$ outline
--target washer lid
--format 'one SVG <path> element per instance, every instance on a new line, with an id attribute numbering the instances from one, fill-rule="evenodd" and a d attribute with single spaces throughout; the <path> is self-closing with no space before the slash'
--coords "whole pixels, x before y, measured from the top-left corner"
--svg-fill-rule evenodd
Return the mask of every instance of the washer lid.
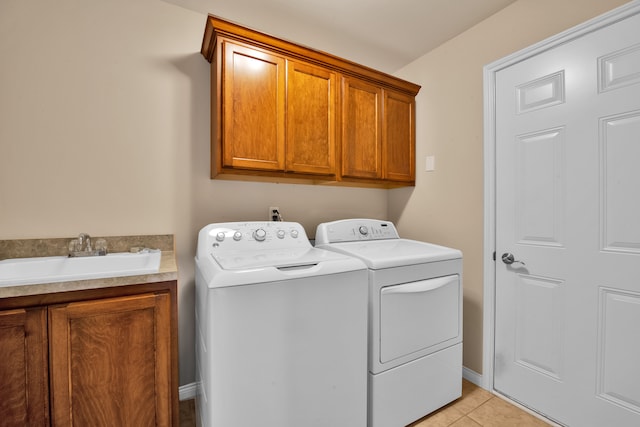
<path id="1" fill-rule="evenodd" d="M 273 267 L 282 269 L 315 265 L 324 262 L 332 260 L 341 260 L 345 258 L 340 255 L 311 247 L 304 247 L 300 248 L 279 248 L 268 250 L 242 251 L 229 251 L 210 254 L 223 270 L 240 270 Z"/>
<path id="2" fill-rule="evenodd" d="M 462 258 L 462 253 L 458 250 L 433 244 L 412 240 L 399 238 L 399 239 L 378 240 L 361 242 L 349 242 L 328 244 L 324 244 L 318 247 L 326 249 L 332 250 L 361 259 L 371 269 L 379 269 L 425 263 Z"/>
<path id="3" fill-rule="evenodd" d="M 311 277 L 320 276 L 332 277 L 325 280 L 337 280 L 335 276 L 343 273 L 361 271 L 363 283 L 366 287 L 367 280 L 365 263 L 361 260 L 338 253 L 325 250 L 313 248 L 305 252 L 297 250 L 287 253 L 283 251 L 255 251 L 238 253 L 210 254 L 204 257 L 196 257 L 196 268 L 200 273 L 207 287 L 212 288 L 259 284 L 289 280 L 306 280 Z"/>

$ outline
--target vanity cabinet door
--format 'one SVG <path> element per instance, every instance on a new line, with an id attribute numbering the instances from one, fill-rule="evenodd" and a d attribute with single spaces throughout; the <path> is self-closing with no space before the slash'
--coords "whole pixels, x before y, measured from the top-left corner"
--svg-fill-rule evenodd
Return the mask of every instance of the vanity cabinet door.
<path id="1" fill-rule="evenodd" d="M 48 389 L 46 308 L 39 307 L 34 309 L 20 309 L 0 311 L 0 424 L 7 427 L 40 426 L 48 426 Z"/>
<path id="2" fill-rule="evenodd" d="M 325 175 L 335 175 L 336 142 L 336 126 L 335 122 L 336 108 L 336 73 L 328 69 L 289 60 L 287 64 L 287 103 L 286 168 L 288 172 L 294 172 Z"/>
<path id="3" fill-rule="evenodd" d="M 285 171 L 285 58 L 257 49 L 223 40 L 221 44 L 223 54 L 220 81 L 211 83 L 221 86 L 222 92 L 221 121 L 221 152 L 222 168 L 250 169 L 272 171 Z"/>
<path id="4" fill-rule="evenodd" d="M 147 293 L 137 295 L 71 303 L 49 307 L 49 321 L 52 424 L 61 426 L 74 425 L 116 426 L 171 426 L 171 363 L 170 359 L 171 333 L 171 308 L 169 293 Z"/>
<path id="5" fill-rule="evenodd" d="M 404 182 L 413 185 L 415 181 L 415 97 L 398 92 L 385 89 L 384 94 L 383 146 L 384 155 L 383 160 L 384 178 L 391 181 Z"/>
<path id="6" fill-rule="evenodd" d="M 382 129 L 381 125 L 382 91 L 380 87 L 355 78 L 345 78 L 343 79 L 342 98 L 342 176 L 349 178 L 364 178 L 379 179 L 383 178 L 382 165 Z"/>

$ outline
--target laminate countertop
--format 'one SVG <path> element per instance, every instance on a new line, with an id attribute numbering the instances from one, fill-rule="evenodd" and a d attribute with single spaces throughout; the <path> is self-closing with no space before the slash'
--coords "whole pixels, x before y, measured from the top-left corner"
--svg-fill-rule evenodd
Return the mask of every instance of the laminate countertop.
<path id="1" fill-rule="evenodd" d="M 9 286 L 0 287 L 0 298 L 7 298 L 54 293 L 95 289 L 149 283 L 177 280 L 178 274 L 173 235 L 151 235 L 147 236 L 120 236 L 92 237 L 93 241 L 102 238 L 107 241 L 109 253 L 126 252 L 135 247 L 143 247 L 161 250 L 161 260 L 158 272 L 139 275 L 78 280 L 59 282 Z M 7 240 L 0 240 L 0 259 L 22 258 L 67 255 L 68 242 L 74 237 L 67 238 Z"/>

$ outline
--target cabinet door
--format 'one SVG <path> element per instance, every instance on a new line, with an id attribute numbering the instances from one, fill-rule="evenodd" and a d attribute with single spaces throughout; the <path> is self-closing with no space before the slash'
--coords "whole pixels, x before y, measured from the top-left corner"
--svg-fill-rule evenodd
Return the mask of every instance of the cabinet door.
<path id="1" fill-rule="evenodd" d="M 316 174 L 335 175 L 335 142 L 336 76 L 334 72 L 307 64 L 288 61 L 287 70 L 287 108 L 286 171 Z"/>
<path id="2" fill-rule="evenodd" d="M 394 181 L 415 182 L 415 97 L 385 89 L 384 98 L 383 142 L 384 158 L 383 164 L 385 179 Z"/>
<path id="3" fill-rule="evenodd" d="M 284 171 L 285 159 L 285 62 L 283 58 L 264 51 L 243 46 L 223 40 L 222 90 L 222 163 L 223 167 L 278 171 Z"/>
<path id="4" fill-rule="evenodd" d="M 382 179 L 382 147 L 381 122 L 382 92 L 381 88 L 358 79 L 345 77 L 343 81 L 342 100 L 342 175 L 346 177 Z"/>
<path id="5" fill-rule="evenodd" d="M 170 320 L 170 295 L 165 293 L 156 294 L 150 293 L 131 296 L 73 303 L 49 307 L 50 360 L 52 421 L 53 425 L 132 426 L 167 426 L 171 424 Z"/>
<path id="6" fill-rule="evenodd" d="M 48 426 L 48 380 L 46 308 L 8 310 L 0 312 L 0 424 L 7 427 L 40 426 Z"/>

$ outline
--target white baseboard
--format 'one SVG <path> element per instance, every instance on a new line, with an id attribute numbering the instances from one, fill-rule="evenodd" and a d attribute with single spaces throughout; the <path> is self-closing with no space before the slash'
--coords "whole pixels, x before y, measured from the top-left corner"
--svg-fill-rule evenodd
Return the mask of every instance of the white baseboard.
<path id="1" fill-rule="evenodd" d="M 179 387 L 179 401 L 194 399 L 196 395 L 196 384 L 194 381 L 193 383 L 187 384 L 184 385 Z"/>
<path id="2" fill-rule="evenodd" d="M 463 378 L 478 386 L 479 387 L 484 388 L 483 386 L 482 375 L 468 368 L 463 366 L 463 372 L 462 374 Z"/>

